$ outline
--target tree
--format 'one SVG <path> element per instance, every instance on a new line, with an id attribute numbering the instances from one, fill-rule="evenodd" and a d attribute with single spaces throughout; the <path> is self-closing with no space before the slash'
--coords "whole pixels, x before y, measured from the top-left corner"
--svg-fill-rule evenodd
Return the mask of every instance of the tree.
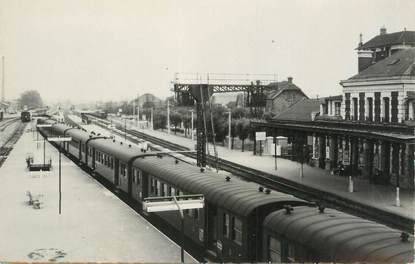
<path id="1" fill-rule="evenodd" d="M 232 111 L 232 118 L 237 119 L 243 118 L 247 116 L 248 114 L 248 110 L 244 108 L 240 107 L 236 108 L 233 108 Z"/>
<path id="2" fill-rule="evenodd" d="M 239 138 L 242 142 L 242 152 L 244 152 L 244 145 L 245 141 L 248 137 L 250 133 L 250 123 L 248 119 L 244 118 L 237 120 L 237 126 L 236 124 L 237 132 Z"/>
<path id="3" fill-rule="evenodd" d="M 166 128 L 167 122 L 167 114 L 162 111 L 157 111 L 153 116 L 154 120 L 153 121 L 153 128 L 155 129 L 159 129 L 164 130 L 162 129 Z"/>
<path id="4" fill-rule="evenodd" d="M 232 119 L 231 122 L 231 149 L 234 149 L 234 141 L 235 137 L 239 136 L 238 135 L 237 126 L 238 120 L 234 119 Z"/>
<path id="5" fill-rule="evenodd" d="M 176 135 L 177 126 L 179 126 L 181 124 L 182 120 L 182 116 L 177 112 L 172 112 L 174 113 L 170 114 L 170 120 L 171 122 L 174 126 L 174 132 Z"/>
<path id="6" fill-rule="evenodd" d="M 34 90 L 31 90 L 23 92 L 18 100 L 19 106 L 20 108 L 24 108 L 25 106 L 29 109 L 38 108 L 43 106 L 43 104 L 42 100 L 38 91 Z"/>
<path id="7" fill-rule="evenodd" d="M 155 108 L 155 104 L 154 103 L 150 101 L 147 101 L 143 103 L 142 108 L 146 109 L 149 108 Z"/>

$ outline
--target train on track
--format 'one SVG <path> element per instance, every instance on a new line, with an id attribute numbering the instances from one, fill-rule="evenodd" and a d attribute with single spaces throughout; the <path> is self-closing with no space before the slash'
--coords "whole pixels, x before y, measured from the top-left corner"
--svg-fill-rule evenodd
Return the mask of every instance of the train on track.
<path id="1" fill-rule="evenodd" d="M 24 122 L 30 122 L 31 120 L 31 115 L 30 111 L 24 110 L 21 113 L 21 121 Z"/>
<path id="2" fill-rule="evenodd" d="M 358 261 L 371 262 L 399 262 L 412 263 L 414 259 L 414 236 L 374 222 L 321 206 L 317 206 L 288 194 L 273 191 L 257 185 L 202 169 L 157 151 L 148 151 L 135 145 L 131 145 L 62 124 L 55 124 L 50 128 L 39 128 L 43 136 L 70 136 L 73 140 L 63 144 L 63 150 L 86 169 L 132 200 L 138 209 L 142 208 L 144 198 L 191 194 L 202 194 L 205 198 L 205 205 L 203 209 L 185 210 L 185 236 L 196 247 L 203 252 L 207 259 L 220 262 L 354 262 Z M 175 212 L 158 212 L 151 215 L 150 219 L 163 220 L 171 229 L 180 230 L 180 219 Z M 38 122 L 55 123 L 49 120 L 39 120 Z"/>

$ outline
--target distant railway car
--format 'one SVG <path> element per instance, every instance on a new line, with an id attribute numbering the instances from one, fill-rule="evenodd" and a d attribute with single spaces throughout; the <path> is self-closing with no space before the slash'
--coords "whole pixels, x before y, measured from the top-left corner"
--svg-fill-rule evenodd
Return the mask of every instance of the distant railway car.
<path id="1" fill-rule="evenodd" d="M 299 206 L 288 210 L 280 210 L 272 213 L 266 217 L 263 226 L 263 254 L 261 262 L 337 262 L 410 263 L 414 262 L 414 244 L 413 237 L 401 232 L 387 227 L 383 225 L 354 216 L 332 209 Z"/>
<path id="2" fill-rule="evenodd" d="M 30 122 L 31 120 L 31 113 L 28 111 L 22 111 L 21 114 L 21 121 L 24 122 Z"/>

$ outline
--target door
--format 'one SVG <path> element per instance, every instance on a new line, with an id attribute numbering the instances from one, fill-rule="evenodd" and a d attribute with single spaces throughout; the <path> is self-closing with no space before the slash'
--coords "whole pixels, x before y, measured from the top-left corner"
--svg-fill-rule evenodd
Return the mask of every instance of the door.
<path id="1" fill-rule="evenodd" d="M 216 252 L 217 246 L 216 241 L 217 243 L 217 207 L 213 205 L 209 204 L 208 203 L 207 210 L 207 228 L 206 232 L 207 236 L 207 246 L 209 250 Z"/>

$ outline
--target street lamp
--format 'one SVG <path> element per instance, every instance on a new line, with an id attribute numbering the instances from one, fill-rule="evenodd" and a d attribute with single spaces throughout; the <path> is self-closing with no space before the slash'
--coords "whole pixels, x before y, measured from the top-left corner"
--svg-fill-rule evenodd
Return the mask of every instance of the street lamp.
<path id="1" fill-rule="evenodd" d="M 49 137 L 46 139 L 50 142 L 59 142 L 59 214 L 61 214 L 61 143 L 64 142 L 69 142 L 73 139 L 70 137 Z"/>
<path id="2" fill-rule="evenodd" d="M 201 194 L 194 195 L 171 196 L 163 197 L 150 197 L 144 199 L 143 207 L 144 211 L 149 212 L 177 211 L 179 211 L 180 216 L 181 220 L 181 244 L 181 263 L 184 263 L 184 215 L 183 210 L 194 209 L 200 209 L 204 207 L 204 196 Z"/>
<path id="3" fill-rule="evenodd" d="M 122 114 L 122 110 L 120 107 L 118 111 L 121 118 L 122 119 L 124 119 L 124 132 L 125 143 L 127 139 L 126 134 L 126 119 L 125 115 L 124 118 L 122 117 L 121 112 Z"/>

